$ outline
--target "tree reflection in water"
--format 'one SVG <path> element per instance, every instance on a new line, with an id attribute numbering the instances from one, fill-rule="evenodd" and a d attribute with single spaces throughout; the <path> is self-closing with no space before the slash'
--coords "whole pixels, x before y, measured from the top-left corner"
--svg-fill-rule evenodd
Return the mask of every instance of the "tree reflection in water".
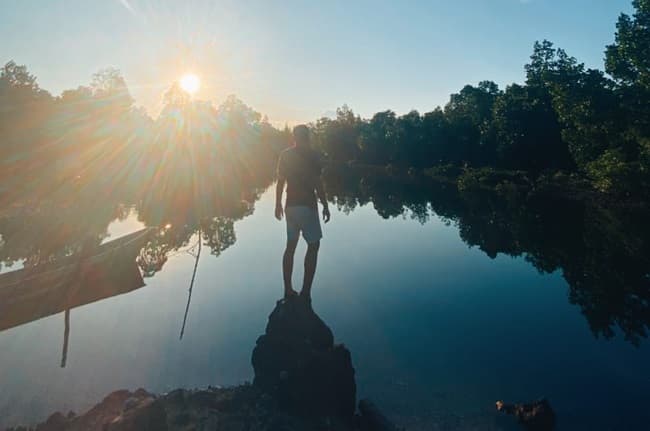
<path id="1" fill-rule="evenodd" d="M 455 184 L 434 181 L 424 176 L 412 175 L 393 175 L 383 172 L 338 167 L 326 171 L 326 183 L 329 197 L 344 212 L 349 213 L 359 206 L 372 203 L 378 215 L 384 218 L 397 217 L 410 217 L 424 224 L 434 215 L 457 226 L 464 243 L 477 247 L 493 259 L 500 253 L 512 256 L 522 256 L 543 274 L 560 270 L 569 286 L 568 298 L 571 303 L 579 306 L 595 336 L 611 338 L 620 333 L 635 346 L 645 338 L 650 327 L 650 228 L 648 211 L 636 208 L 606 208 L 585 200 L 558 197 L 544 191 L 506 187 L 496 190 L 458 190 Z"/>
<path id="2" fill-rule="evenodd" d="M 590 202 L 554 196 L 543 191 L 512 188 L 493 190 L 459 190 L 454 183 L 436 182 L 424 176 L 389 174 L 385 171 L 331 166 L 325 171 L 325 183 L 331 200 L 345 214 L 371 202 L 380 218 L 409 217 L 424 225 L 434 216 L 457 226 L 462 240 L 493 258 L 500 254 L 523 257 L 542 273 L 561 271 L 569 286 L 568 300 L 579 306 L 595 336 L 611 338 L 620 332 L 627 341 L 637 345 L 646 337 L 650 324 L 650 227 L 647 223 L 648 215 L 643 209 L 605 208 Z M 259 162 L 252 176 L 249 170 L 225 172 L 174 182 L 178 165 L 159 172 L 154 180 L 162 184 L 147 190 L 132 201 L 118 199 L 118 193 L 107 194 L 107 199 L 97 200 L 90 183 L 85 191 L 78 192 L 73 206 L 70 199 L 57 202 L 53 199 L 0 217 L 0 259 L 5 265 L 21 261 L 27 269 L 73 256 L 85 247 L 97 247 L 107 235 L 107 226 L 112 220 L 126 217 L 134 207 L 141 222 L 157 229 L 137 255 L 137 263 L 144 277 L 150 277 L 161 270 L 172 254 L 185 252 L 199 241 L 216 257 L 237 241 L 233 222 L 252 214 L 255 201 L 272 182 L 273 162 Z M 224 183 L 214 178 L 228 178 Z"/>

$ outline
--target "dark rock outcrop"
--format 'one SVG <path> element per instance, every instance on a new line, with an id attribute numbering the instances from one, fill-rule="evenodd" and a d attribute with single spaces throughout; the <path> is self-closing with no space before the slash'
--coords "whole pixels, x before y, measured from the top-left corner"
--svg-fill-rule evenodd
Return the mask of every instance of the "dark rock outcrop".
<path id="1" fill-rule="evenodd" d="M 314 312 L 308 304 L 297 298 L 279 301 L 270 316 L 265 334 L 259 337 L 252 355 L 252 363 L 255 373 L 254 385 L 268 393 L 277 400 L 281 408 L 301 416 L 334 417 L 352 420 L 355 412 L 356 386 L 350 352 L 342 345 L 335 345 L 331 330 Z"/>
<path id="2" fill-rule="evenodd" d="M 398 431 L 397 427 L 381 413 L 381 412 L 371 401 L 364 399 L 359 402 L 360 420 L 360 427 L 361 431 Z"/>
<path id="3" fill-rule="evenodd" d="M 325 422 L 317 419 L 296 417 L 282 411 L 274 400 L 250 384 L 229 388 L 211 388 L 199 390 L 190 390 L 178 389 L 158 397 L 143 390 L 132 392 L 125 390 L 116 391 L 110 394 L 101 402 L 85 413 L 79 416 L 56 413 L 43 423 L 31 428 L 18 427 L 14 431 L 211 431 L 321 431 L 332 429 L 343 431 L 357 431 L 351 427 L 335 419 Z"/>

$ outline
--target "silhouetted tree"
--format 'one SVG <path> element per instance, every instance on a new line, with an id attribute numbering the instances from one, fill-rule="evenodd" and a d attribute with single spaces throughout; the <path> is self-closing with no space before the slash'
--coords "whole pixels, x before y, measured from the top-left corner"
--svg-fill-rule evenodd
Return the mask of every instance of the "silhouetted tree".
<path id="1" fill-rule="evenodd" d="M 362 127 L 359 145 L 362 155 L 361 157 L 363 161 L 368 163 L 385 165 L 394 162 L 397 153 L 396 142 L 397 142 L 396 129 L 397 117 L 393 111 L 389 111 L 378 112 Z"/>

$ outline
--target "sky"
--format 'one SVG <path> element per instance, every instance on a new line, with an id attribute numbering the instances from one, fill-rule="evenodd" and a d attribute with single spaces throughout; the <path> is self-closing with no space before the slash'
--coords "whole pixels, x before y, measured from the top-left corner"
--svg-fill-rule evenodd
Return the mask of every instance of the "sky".
<path id="1" fill-rule="evenodd" d="M 513 82 L 523 82 L 525 65 L 536 40 L 548 39 L 590 67 L 603 69 L 604 47 L 613 41 L 617 17 L 621 12 L 632 13 L 631 0 L 422 0 L 384 1 L 346 0 L 313 1 L 179 0 L 0 0 L 0 62 L 13 60 L 28 67 L 43 88 L 58 96 L 63 90 L 89 84 L 94 72 L 110 66 L 120 69 L 137 103 L 155 117 L 160 109 L 163 90 L 185 73 L 195 73 L 201 80 L 201 88 L 195 97 L 219 103 L 233 93 L 278 125 L 313 121 L 345 103 L 364 118 L 387 108 L 403 114 L 414 108 L 424 113 L 446 103 L 450 94 L 459 91 L 464 85 L 492 79 L 502 88 Z"/>

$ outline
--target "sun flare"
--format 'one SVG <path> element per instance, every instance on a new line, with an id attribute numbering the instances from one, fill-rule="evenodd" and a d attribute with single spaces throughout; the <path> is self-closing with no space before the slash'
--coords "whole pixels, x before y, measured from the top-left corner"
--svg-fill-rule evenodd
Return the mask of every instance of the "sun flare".
<path id="1" fill-rule="evenodd" d="M 180 85 L 183 90 L 188 93 L 192 94 L 196 93 L 199 89 L 201 84 L 198 76 L 191 73 L 183 75 L 180 79 Z"/>

